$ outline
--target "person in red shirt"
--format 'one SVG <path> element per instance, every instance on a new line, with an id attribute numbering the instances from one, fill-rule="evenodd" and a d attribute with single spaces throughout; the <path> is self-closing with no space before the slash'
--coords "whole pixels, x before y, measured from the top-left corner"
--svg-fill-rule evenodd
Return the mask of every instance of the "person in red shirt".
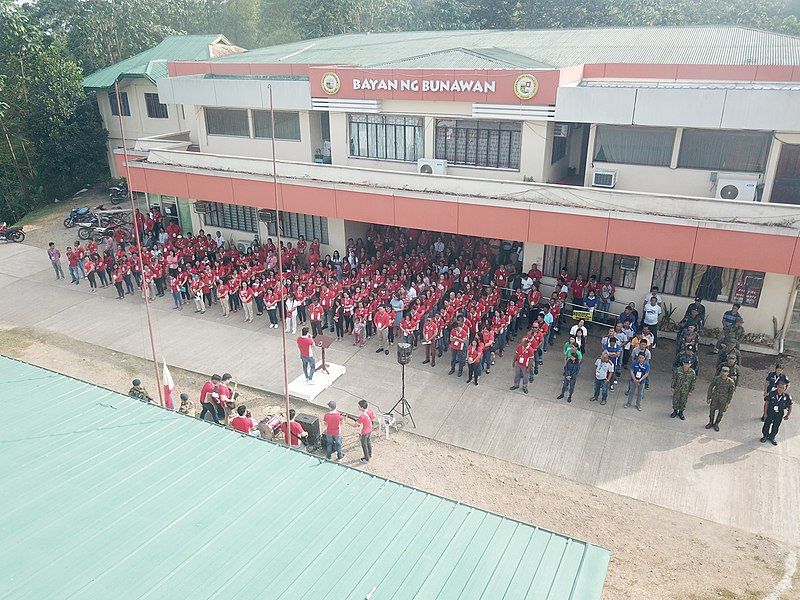
<path id="1" fill-rule="evenodd" d="M 308 316 L 311 323 L 312 337 L 322 334 L 322 323 L 324 312 L 318 297 L 315 296 L 307 308 Z"/>
<path id="2" fill-rule="evenodd" d="M 373 430 L 373 423 L 375 419 L 374 411 L 368 408 L 368 401 L 361 399 L 358 403 L 361 412 L 359 417 L 352 426 L 359 429 L 359 435 L 363 456 L 360 460 L 361 462 L 368 463 L 372 456 L 371 434 Z"/>
<path id="3" fill-rule="evenodd" d="M 451 363 L 451 368 L 448 374 L 453 374 L 455 371 L 456 363 L 458 363 L 458 377 L 462 377 L 466 359 L 466 347 L 469 336 L 469 331 L 464 322 L 464 317 L 460 314 L 450 333 Z"/>
<path id="4" fill-rule="evenodd" d="M 393 340 L 393 329 L 391 325 L 392 318 L 385 306 L 381 305 L 378 309 L 373 317 L 373 321 L 379 338 L 379 347 L 376 351 L 376 353 L 384 352 L 387 356 L 389 354 L 389 350 L 387 348 L 387 333 L 388 335 L 388 342 L 391 344 Z"/>
<path id="5" fill-rule="evenodd" d="M 486 374 L 490 374 L 490 368 L 493 363 L 492 359 L 493 345 L 495 337 L 495 334 L 487 321 L 484 325 L 480 333 L 480 340 L 483 347 L 483 354 L 482 369 Z"/>
<path id="6" fill-rule="evenodd" d="M 467 350 L 468 375 L 467 384 L 474 380 L 474 386 L 477 386 L 479 377 L 481 373 L 481 366 L 483 358 L 483 348 L 479 341 L 478 336 L 475 336 L 470 343 Z"/>
<path id="7" fill-rule="evenodd" d="M 342 414 L 336 410 L 337 404 L 332 400 L 327 403 L 330 411 L 324 415 L 323 420 L 326 426 L 325 440 L 326 444 L 326 459 L 330 460 L 334 449 L 336 450 L 337 456 L 337 460 L 341 461 L 345 456 L 342 447 L 341 425 L 343 418 Z"/>
<path id="8" fill-rule="evenodd" d="M 280 425 L 280 429 L 283 433 L 285 443 L 296 449 L 302 449 L 301 444 L 303 439 L 309 435 L 304 430 L 301 424 L 295 421 L 296 412 L 294 409 L 290 409 L 289 414 L 289 421 L 283 421 Z"/>
<path id="9" fill-rule="evenodd" d="M 206 413 L 210 413 L 215 423 L 219 424 L 219 420 L 217 414 L 217 407 L 219 395 L 217 390 L 221 382 L 221 377 L 217 374 L 213 374 L 211 379 L 205 382 L 201 390 L 199 399 L 202 407 L 202 410 L 199 416 L 199 420 L 204 420 Z M 224 419 L 224 411 L 223 416 Z"/>
<path id="10" fill-rule="evenodd" d="M 423 338 L 422 342 L 426 350 L 426 357 L 422 364 L 426 364 L 430 363 L 432 367 L 435 367 L 435 362 L 437 353 L 436 351 L 439 333 L 439 327 L 434 317 L 430 316 L 425 322 L 423 326 Z"/>
<path id="11" fill-rule="evenodd" d="M 257 430 L 254 420 L 249 416 L 245 405 L 239 405 L 236 410 L 238 416 L 233 419 L 230 424 L 233 429 L 244 434 L 251 434 Z"/>
<path id="12" fill-rule="evenodd" d="M 530 271 L 529 269 L 528 274 L 533 280 L 536 287 L 541 281 L 543 274 L 536 263 L 532 263 Z"/>
<path id="13" fill-rule="evenodd" d="M 71 283 L 77 285 L 80 283 L 80 271 L 81 257 L 79 252 L 73 250 L 71 246 L 67 246 L 66 251 L 68 262 L 68 267 L 71 277 Z"/>
<path id="14" fill-rule="evenodd" d="M 252 322 L 254 317 L 253 304 L 253 291 L 246 282 L 242 282 L 239 293 L 239 297 L 245 314 L 245 322 Z"/>
<path id="15" fill-rule="evenodd" d="M 529 342 L 529 338 L 525 337 L 517 345 L 514 357 L 514 368 L 515 374 L 514 379 L 514 383 L 509 390 L 514 390 L 519 389 L 521 381 L 523 393 L 527 394 L 531 361 L 534 355 L 535 351 L 531 349 Z"/>
<path id="16" fill-rule="evenodd" d="M 574 281 L 570 284 L 570 289 L 572 297 L 572 303 L 577 307 L 582 307 L 584 303 L 583 301 L 586 285 L 583 279 L 582 275 L 579 274 Z"/>
<path id="17" fill-rule="evenodd" d="M 312 383 L 314 373 L 316 369 L 315 364 L 315 359 L 313 353 L 314 341 L 307 326 L 302 328 L 301 332 L 301 336 L 297 338 L 296 342 L 299 349 L 304 374 L 308 383 Z"/>

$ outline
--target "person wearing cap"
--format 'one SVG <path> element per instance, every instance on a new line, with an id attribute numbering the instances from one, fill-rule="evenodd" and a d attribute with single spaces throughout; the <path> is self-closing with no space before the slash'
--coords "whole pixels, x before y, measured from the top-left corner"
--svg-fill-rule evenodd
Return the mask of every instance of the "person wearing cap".
<path id="1" fill-rule="evenodd" d="M 707 402 L 710 406 L 709 415 L 709 422 L 705 427 L 707 430 L 712 428 L 716 431 L 719 431 L 719 424 L 724 414 L 727 410 L 730 404 L 735 389 L 735 385 L 732 379 L 728 376 L 729 368 L 725 365 L 721 370 L 720 374 L 714 377 L 709 386 L 707 393 Z"/>
<path id="2" fill-rule="evenodd" d="M 728 367 L 728 375 L 730 379 L 734 382 L 734 386 L 738 388 L 738 383 L 740 375 L 740 371 L 737 362 L 737 358 L 734 354 L 730 353 L 726 356 L 726 362 L 718 368 L 717 375 L 720 374 L 723 367 Z"/>
<path id="3" fill-rule="evenodd" d="M 325 447 L 326 459 L 330 460 L 334 449 L 336 450 L 338 460 L 340 461 L 345 458 L 345 454 L 342 448 L 341 424 L 344 416 L 337 410 L 337 406 L 336 401 L 332 400 L 328 402 L 329 411 L 324 415 L 323 420 L 326 426 L 325 441 Z"/>
<path id="4" fill-rule="evenodd" d="M 768 441 L 773 445 L 777 445 L 775 438 L 782 422 L 789 419 L 792 411 L 792 400 L 791 395 L 786 392 L 788 383 L 779 380 L 775 389 L 769 392 L 765 399 L 762 420 L 763 421 L 761 443 Z"/>
<path id="5" fill-rule="evenodd" d="M 785 385 L 785 391 L 789 392 L 790 382 L 784 371 L 782 364 L 776 362 L 774 371 L 769 372 L 765 380 L 764 397 L 765 401 L 769 393 L 777 389 L 777 384 L 783 382 Z M 765 418 L 763 415 L 761 420 L 765 422 Z"/>
<path id="6" fill-rule="evenodd" d="M 720 345 L 720 348 L 716 365 L 716 373 L 719 374 L 721 367 L 729 364 L 728 357 L 734 357 L 734 364 L 741 364 L 741 352 L 732 344 L 729 345 L 727 341 Z"/>
<path id="7" fill-rule="evenodd" d="M 696 375 L 699 375 L 699 367 L 696 350 L 697 346 L 690 344 L 684 346 L 681 352 L 677 356 L 673 364 L 673 372 L 680 370 L 684 361 L 684 360 L 688 361 L 690 368 L 694 371 Z"/>
<path id="8" fill-rule="evenodd" d="M 154 401 L 153 400 L 144 387 L 139 379 L 134 379 L 132 382 L 132 386 L 129 391 L 129 396 L 140 400 L 146 402 Z"/>
<path id="9" fill-rule="evenodd" d="M 673 373 L 671 385 L 672 401 L 673 410 L 670 416 L 672 418 L 678 417 L 685 421 L 684 412 L 689 395 L 694 391 L 697 377 L 696 372 L 692 369 L 689 357 L 683 357 L 680 368 Z"/>
<path id="10" fill-rule="evenodd" d="M 700 316 L 701 325 L 699 329 L 701 330 L 705 322 L 706 314 L 706 307 L 702 303 L 702 297 L 698 295 L 694 299 L 694 301 L 687 306 L 685 313 L 683 318 L 685 319 L 691 315 L 693 310 L 697 311 L 699 318 Z"/>
<path id="11" fill-rule="evenodd" d="M 219 395 L 218 390 L 222 378 L 217 374 L 213 374 L 210 380 L 206 381 L 201 389 L 199 401 L 200 400 L 202 409 L 198 417 L 200 420 L 204 420 L 207 413 L 210 413 L 212 418 L 215 423 L 219 424 L 219 420 L 217 414 L 217 407 Z"/>

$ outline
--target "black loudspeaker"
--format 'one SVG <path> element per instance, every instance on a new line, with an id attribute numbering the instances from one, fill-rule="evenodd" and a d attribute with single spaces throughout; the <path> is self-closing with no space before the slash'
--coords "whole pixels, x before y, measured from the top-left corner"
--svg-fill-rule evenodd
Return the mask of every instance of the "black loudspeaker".
<path id="1" fill-rule="evenodd" d="M 295 421 L 300 424 L 308 435 L 306 439 L 306 445 L 311 449 L 320 447 L 321 443 L 320 438 L 320 427 L 319 418 L 315 416 L 303 413 L 299 413 L 295 415 Z"/>
<path id="2" fill-rule="evenodd" d="M 411 344 L 405 343 L 397 343 L 397 360 L 399 364 L 404 365 L 409 364 L 411 360 L 412 354 L 412 348 Z"/>

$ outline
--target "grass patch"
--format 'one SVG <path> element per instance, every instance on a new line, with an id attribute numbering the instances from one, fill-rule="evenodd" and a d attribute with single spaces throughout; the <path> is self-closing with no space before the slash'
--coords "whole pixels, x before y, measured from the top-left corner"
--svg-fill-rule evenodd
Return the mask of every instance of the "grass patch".
<path id="1" fill-rule="evenodd" d="M 12 329 L 7 330 L 0 330 L 0 347 L 2 347 L 2 353 L 10 357 L 19 358 L 22 352 L 31 346 L 32 340 L 23 334 L 20 334 L 18 330 Z"/>
<path id="2" fill-rule="evenodd" d="M 63 212 L 68 213 L 72 205 L 72 198 L 68 201 L 64 201 L 56 203 L 52 203 L 37 209 L 29 213 L 13 225 L 16 226 L 21 226 L 33 224 L 40 219 L 48 217 L 58 212 Z"/>

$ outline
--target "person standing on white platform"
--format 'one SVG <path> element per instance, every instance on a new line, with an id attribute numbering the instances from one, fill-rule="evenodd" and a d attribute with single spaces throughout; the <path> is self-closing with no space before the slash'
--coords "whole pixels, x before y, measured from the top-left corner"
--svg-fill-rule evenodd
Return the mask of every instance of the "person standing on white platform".
<path id="1" fill-rule="evenodd" d="M 303 327 L 301 336 L 297 338 L 296 342 L 300 352 L 300 356 L 305 377 L 308 383 L 312 383 L 314 372 L 315 374 L 315 359 L 313 353 L 314 342 L 308 327 Z"/>

